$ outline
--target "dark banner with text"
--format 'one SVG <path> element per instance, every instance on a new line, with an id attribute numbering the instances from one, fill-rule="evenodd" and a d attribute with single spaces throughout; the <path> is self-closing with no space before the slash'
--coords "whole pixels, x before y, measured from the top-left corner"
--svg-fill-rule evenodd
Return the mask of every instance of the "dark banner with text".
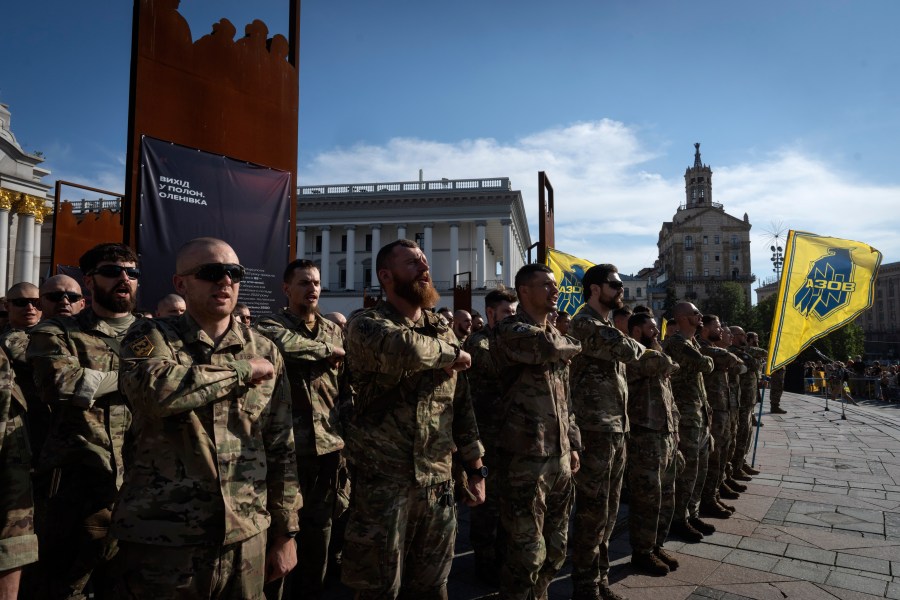
<path id="1" fill-rule="evenodd" d="M 273 311 L 282 305 L 281 275 L 289 259 L 290 243 L 290 198 L 291 173 L 260 166 L 150 138 L 144 136 L 141 145 L 141 180 L 137 242 L 141 261 L 140 306 L 153 311 L 159 299 L 174 292 L 172 278 L 175 268 L 175 256 L 179 247 L 193 238 L 209 236 L 224 240 L 233 247 L 247 274 L 241 283 L 239 300 L 249 306 L 254 317 Z"/>

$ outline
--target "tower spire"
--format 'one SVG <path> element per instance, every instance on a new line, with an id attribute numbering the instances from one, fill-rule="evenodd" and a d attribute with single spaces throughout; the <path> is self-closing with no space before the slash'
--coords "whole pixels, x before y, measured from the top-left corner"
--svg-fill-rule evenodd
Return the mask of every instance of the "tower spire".
<path id="1" fill-rule="evenodd" d="M 695 153 L 694 168 L 702 167 L 702 163 L 700 153 L 700 143 L 698 142 L 694 144 L 695 148 Z"/>

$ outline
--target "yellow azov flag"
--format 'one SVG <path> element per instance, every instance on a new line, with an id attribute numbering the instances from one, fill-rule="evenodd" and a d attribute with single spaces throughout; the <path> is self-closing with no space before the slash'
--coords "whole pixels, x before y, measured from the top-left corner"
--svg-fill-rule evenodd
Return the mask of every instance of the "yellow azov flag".
<path id="1" fill-rule="evenodd" d="M 554 274 L 559 287 L 559 297 L 557 305 L 559 311 L 574 315 L 584 302 L 582 283 L 583 274 L 595 263 L 552 249 L 548 249 L 546 261 Z"/>
<path id="2" fill-rule="evenodd" d="M 854 319 L 872 304 L 875 281 L 882 254 L 867 244 L 843 239 L 819 236 L 811 233 L 790 231 L 787 238 L 784 267 L 775 310 L 766 368 L 767 375 L 787 364 L 814 342 Z"/>

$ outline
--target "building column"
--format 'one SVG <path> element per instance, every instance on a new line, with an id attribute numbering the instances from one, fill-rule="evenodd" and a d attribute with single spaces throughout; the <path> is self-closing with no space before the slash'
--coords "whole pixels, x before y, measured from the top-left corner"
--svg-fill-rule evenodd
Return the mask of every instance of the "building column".
<path id="1" fill-rule="evenodd" d="M 424 230 L 423 243 L 424 247 L 422 250 L 431 266 L 433 275 L 433 256 L 432 258 L 433 250 L 433 223 L 424 223 Z"/>
<path id="2" fill-rule="evenodd" d="M 296 259 L 305 259 L 306 235 L 306 226 L 297 226 L 296 247 Z"/>
<path id="3" fill-rule="evenodd" d="M 2 293 L 5 293 L 7 288 L 8 263 L 9 259 L 9 243 L 10 211 L 12 207 L 14 197 L 14 193 L 8 190 L 4 190 L 0 189 L 0 287 L 2 287 Z"/>
<path id="4" fill-rule="evenodd" d="M 321 227 L 322 248 L 321 257 L 321 266 L 320 271 L 321 287 L 325 290 L 330 289 L 330 235 L 331 225 L 326 225 Z"/>
<path id="5" fill-rule="evenodd" d="M 34 246 L 35 216 L 42 207 L 40 199 L 24 194 L 16 207 L 18 218 L 15 261 L 14 283 L 24 282 L 37 283 L 32 280 L 34 272 Z"/>
<path id="6" fill-rule="evenodd" d="M 372 231 L 371 271 L 370 286 L 372 288 L 378 288 L 380 285 L 377 275 L 377 255 L 381 247 L 381 224 L 372 224 Z"/>
<path id="7" fill-rule="evenodd" d="M 485 287 L 486 270 L 485 259 L 486 225 L 486 221 L 476 221 L 476 282 L 475 287 L 479 289 Z"/>
<path id="8" fill-rule="evenodd" d="M 397 224 L 397 239 L 406 239 L 407 235 L 407 226 L 404 222 L 403 224 Z"/>
<path id="9" fill-rule="evenodd" d="M 450 269 L 451 287 L 453 284 L 453 280 L 459 272 L 459 222 L 452 222 L 449 224 L 450 230 L 450 237 L 449 241 L 450 251 Z"/>
<path id="10" fill-rule="evenodd" d="M 40 285 L 41 241 L 41 234 L 43 219 L 43 212 L 39 211 L 35 216 L 34 233 L 33 258 L 33 276 L 32 280 L 36 285 Z"/>
<path id="11" fill-rule="evenodd" d="M 512 242 L 511 219 L 502 219 L 501 224 L 503 227 L 503 260 L 502 279 L 503 283 L 507 288 L 512 287 L 514 265 L 512 259 Z"/>
<path id="12" fill-rule="evenodd" d="M 355 235 L 356 225 L 348 225 L 345 227 L 347 240 L 346 247 L 346 252 L 345 259 L 346 265 L 345 269 L 346 273 L 346 284 L 345 288 L 348 290 L 355 290 Z"/>

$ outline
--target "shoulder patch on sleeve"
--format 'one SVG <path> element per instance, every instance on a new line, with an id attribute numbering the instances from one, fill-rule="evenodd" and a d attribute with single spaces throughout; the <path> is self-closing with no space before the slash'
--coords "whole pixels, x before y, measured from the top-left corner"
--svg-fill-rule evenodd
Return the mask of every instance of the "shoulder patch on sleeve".
<path id="1" fill-rule="evenodd" d="M 154 349 L 154 346 L 146 335 L 131 343 L 129 347 L 136 357 L 146 357 L 150 355 Z"/>

